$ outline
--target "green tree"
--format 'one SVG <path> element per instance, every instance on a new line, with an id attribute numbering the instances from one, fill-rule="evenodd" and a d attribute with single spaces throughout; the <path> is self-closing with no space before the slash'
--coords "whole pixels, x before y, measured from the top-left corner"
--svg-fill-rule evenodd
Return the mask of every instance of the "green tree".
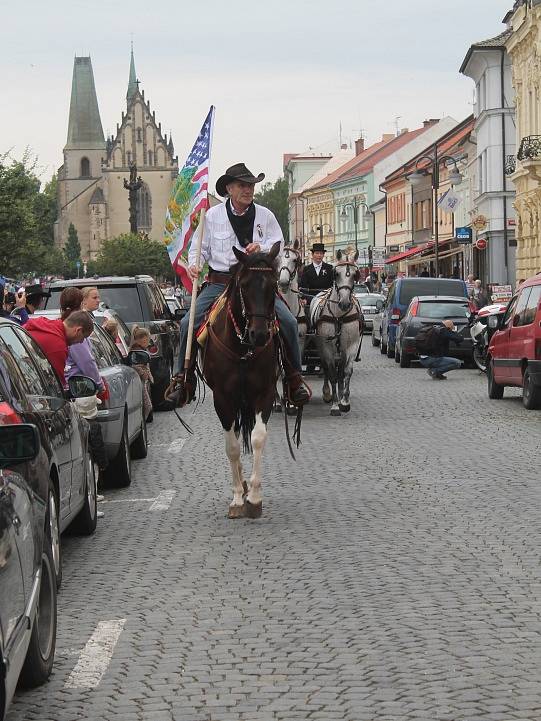
<path id="1" fill-rule="evenodd" d="M 73 223 L 70 223 L 68 230 L 68 237 L 64 249 L 65 256 L 68 263 L 75 265 L 76 262 L 81 260 L 81 248 L 78 237 L 77 231 Z"/>
<path id="2" fill-rule="evenodd" d="M 268 208 L 274 213 L 282 230 L 283 235 L 286 242 L 289 240 L 288 201 L 289 190 L 286 178 L 278 178 L 275 183 L 269 182 L 265 183 L 259 192 L 255 194 L 254 198 L 255 202 Z"/>
<path id="3" fill-rule="evenodd" d="M 95 263 L 96 270 L 101 275 L 131 275 L 147 273 L 158 279 L 173 279 L 173 271 L 167 251 L 163 243 L 152 240 L 145 235 L 133 234 L 123 234 L 117 237 L 104 241 Z"/>
<path id="4" fill-rule="evenodd" d="M 52 179 L 47 183 L 41 192 L 37 194 L 34 203 L 34 212 L 36 227 L 36 238 L 42 243 L 48 246 L 54 246 L 54 226 L 57 216 L 57 176 L 53 175 Z"/>

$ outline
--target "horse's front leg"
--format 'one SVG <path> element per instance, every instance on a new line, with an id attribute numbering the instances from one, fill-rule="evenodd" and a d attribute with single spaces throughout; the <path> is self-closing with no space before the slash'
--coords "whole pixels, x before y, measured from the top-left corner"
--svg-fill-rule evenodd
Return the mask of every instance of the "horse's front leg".
<path id="1" fill-rule="evenodd" d="M 340 396 L 339 408 L 343 412 L 350 412 L 350 382 L 353 371 L 353 364 L 354 354 L 352 353 L 347 357 L 344 372 L 344 377 L 343 390 Z"/>
<path id="2" fill-rule="evenodd" d="M 228 518 L 242 518 L 245 514 L 245 508 L 244 495 L 246 492 L 246 485 L 243 481 L 242 473 L 241 454 L 240 443 L 234 431 L 234 423 L 231 428 L 225 431 L 225 439 L 226 451 L 230 464 L 232 474 L 233 498 L 229 507 Z"/>
<path id="3" fill-rule="evenodd" d="M 328 340 L 322 346 L 321 358 L 325 376 L 325 382 L 330 384 L 329 402 L 331 403 L 331 408 L 330 415 L 335 416 L 340 416 L 340 411 L 338 402 L 337 387 L 337 376 L 335 360 L 335 345 L 334 340 Z"/>
<path id="4" fill-rule="evenodd" d="M 256 422 L 253 430 L 251 434 L 251 441 L 253 452 L 253 468 L 249 483 L 249 490 L 246 499 L 246 515 L 251 518 L 259 518 L 262 513 L 261 474 L 262 457 L 267 435 L 267 429 L 260 412 L 256 416 Z"/>

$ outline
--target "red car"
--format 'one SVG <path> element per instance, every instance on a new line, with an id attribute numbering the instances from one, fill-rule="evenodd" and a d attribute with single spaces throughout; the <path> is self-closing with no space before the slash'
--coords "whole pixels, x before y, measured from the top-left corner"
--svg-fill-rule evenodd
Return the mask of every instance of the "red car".
<path id="1" fill-rule="evenodd" d="M 487 363 L 488 393 L 490 399 L 502 399 L 505 386 L 523 387 L 523 404 L 528 409 L 541 408 L 541 275 L 537 275 L 523 283 L 508 305 L 505 315 L 489 317 L 489 327 L 497 327 L 489 346 Z"/>

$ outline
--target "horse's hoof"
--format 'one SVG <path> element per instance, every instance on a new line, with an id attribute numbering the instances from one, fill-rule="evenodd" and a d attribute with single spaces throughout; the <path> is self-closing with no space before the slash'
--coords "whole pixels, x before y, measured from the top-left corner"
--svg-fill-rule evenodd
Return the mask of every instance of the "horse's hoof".
<path id="1" fill-rule="evenodd" d="M 236 519 L 245 517 L 246 513 L 245 505 L 240 506 L 238 505 L 230 505 L 228 512 L 228 519 Z"/>
<path id="2" fill-rule="evenodd" d="M 339 408 L 332 408 L 329 415 L 337 417 L 341 416 L 341 413 Z"/>
<path id="3" fill-rule="evenodd" d="M 262 503 L 256 504 L 251 504 L 246 498 L 245 504 L 246 516 L 247 518 L 256 519 L 261 517 L 262 513 Z"/>
<path id="4" fill-rule="evenodd" d="M 339 410 L 342 412 L 349 412 L 350 410 L 350 405 L 349 403 L 347 404 L 339 404 Z"/>

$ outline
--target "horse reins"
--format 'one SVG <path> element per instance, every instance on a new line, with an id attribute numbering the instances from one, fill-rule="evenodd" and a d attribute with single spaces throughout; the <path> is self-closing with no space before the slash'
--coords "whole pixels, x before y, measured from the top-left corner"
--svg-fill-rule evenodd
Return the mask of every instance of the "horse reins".
<path id="1" fill-rule="evenodd" d="M 251 346 L 245 357 L 253 356 L 256 351 L 265 349 L 273 339 L 273 331 L 276 327 L 276 316 L 274 312 L 271 316 L 265 314 L 248 312 L 246 306 L 238 276 L 235 280 L 235 285 L 238 291 L 243 319 L 245 320 L 244 331 L 241 331 L 240 327 L 234 315 L 230 297 L 227 304 L 227 312 L 239 341 L 243 345 Z M 247 339 L 248 329 L 248 323 L 250 318 L 264 318 L 267 322 L 268 326 L 269 338 L 264 346 L 254 349 Z M 274 272 L 273 267 L 249 267 L 248 270 L 259 272 Z"/>

